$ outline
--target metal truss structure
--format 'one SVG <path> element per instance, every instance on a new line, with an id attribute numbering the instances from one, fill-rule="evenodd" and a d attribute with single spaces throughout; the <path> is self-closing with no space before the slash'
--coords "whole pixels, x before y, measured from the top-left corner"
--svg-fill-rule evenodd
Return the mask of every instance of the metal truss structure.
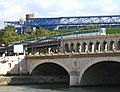
<path id="1" fill-rule="evenodd" d="M 73 17 L 66 17 L 50 18 L 26 18 L 26 22 L 25 20 L 23 24 L 22 25 L 19 21 L 15 21 L 9 22 L 11 21 L 6 21 L 4 22 L 6 26 L 7 25 L 11 25 L 17 28 L 18 27 L 22 27 L 20 26 L 25 27 L 29 27 L 27 26 L 34 27 L 41 27 L 48 28 L 53 27 L 68 26 L 80 26 L 78 27 L 83 26 L 90 25 L 105 26 L 112 26 L 110 25 L 114 26 L 116 25 L 120 26 L 120 15 L 113 15 L 109 16 L 89 16 Z"/>

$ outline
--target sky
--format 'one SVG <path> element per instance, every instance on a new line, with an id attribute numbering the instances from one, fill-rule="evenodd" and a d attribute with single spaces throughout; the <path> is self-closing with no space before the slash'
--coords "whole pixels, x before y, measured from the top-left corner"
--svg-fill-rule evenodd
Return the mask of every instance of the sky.
<path id="1" fill-rule="evenodd" d="M 20 18 L 23 18 L 25 21 L 25 15 L 28 14 L 34 13 L 36 18 L 54 17 L 61 17 L 78 16 L 86 16 L 103 15 L 120 15 L 120 0 L 0 0 L 0 28 L 3 27 L 4 27 L 4 21 L 19 21 Z"/>

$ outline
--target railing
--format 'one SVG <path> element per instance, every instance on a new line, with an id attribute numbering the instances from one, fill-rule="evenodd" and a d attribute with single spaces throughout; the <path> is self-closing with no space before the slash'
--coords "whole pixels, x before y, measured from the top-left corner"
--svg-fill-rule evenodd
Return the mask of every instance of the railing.
<path id="1" fill-rule="evenodd" d="M 9 45 L 11 45 L 23 43 L 31 43 L 29 42 L 33 43 L 37 41 L 41 41 L 47 39 L 59 39 L 69 37 L 83 36 L 89 36 L 98 35 L 102 35 L 103 33 L 106 34 L 106 32 L 102 32 L 103 29 L 102 28 L 100 29 L 94 29 L 86 30 L 71 32 L 63 33 L 59 34 L 55 34 L 46 36 L 39 37 L 26 39 L 27 40 L 21 40 L 13 42 L 9 42 Z M 105 30 L 105 29 L 104 28 L 104 30 Z"/>

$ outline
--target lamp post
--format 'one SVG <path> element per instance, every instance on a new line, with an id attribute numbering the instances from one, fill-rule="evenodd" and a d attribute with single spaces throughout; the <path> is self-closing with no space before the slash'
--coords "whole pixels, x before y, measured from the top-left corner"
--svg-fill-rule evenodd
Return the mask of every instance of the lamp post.
<path id="1" fill-rule="evenodd" d="M 20 21 L 21 33 L 22 35 L 23 33 L 23 25 L 24 21 L 21 17 L 19 20 Z"/>

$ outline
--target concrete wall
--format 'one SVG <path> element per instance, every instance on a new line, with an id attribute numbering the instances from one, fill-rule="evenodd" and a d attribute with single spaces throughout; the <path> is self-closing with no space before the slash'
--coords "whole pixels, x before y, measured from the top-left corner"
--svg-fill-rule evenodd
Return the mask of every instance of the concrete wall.
<path id="1" fill-rule="evenodd" d="M 0 57 L 0 74 L 8 74 L 6 73 L 15 74 L 19 74 L 20 72 L 20 66 L 22 68 L 21 71 L 22 74 L 27 74 L 28 73 L 27 70 L 27 62 L 25 58 L 25 55 L 20 55 L 18 56 L 10 56 Z"/>

